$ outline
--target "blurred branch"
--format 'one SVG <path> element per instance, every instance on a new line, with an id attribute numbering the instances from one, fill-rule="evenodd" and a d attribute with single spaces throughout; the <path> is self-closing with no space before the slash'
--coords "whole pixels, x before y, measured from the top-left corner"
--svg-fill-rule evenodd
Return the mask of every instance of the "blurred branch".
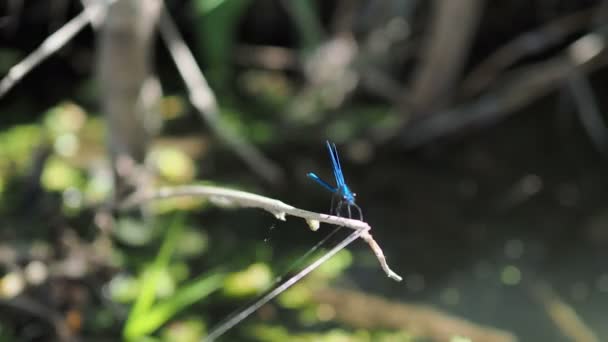
<path id="1" fill-rule="evenodd" d="M 583 320 L 578 315 L 574 309 L 560 298 L 547 283 L 541 282 L 531 289 L 533 297 L 542 303 L 549 317 L 562 333 L 566 337 L 573 341 L 580 342 L 596 342 L 600 341 L 591 328 L 587 326 Z"/>
<path id="2" fill-rule="evenodd" d="M 606 50 L 605 37 L 597 33 L 590 33 L 574 41 L 558 56 L 532 66 L 522 67 L 510 73 L 494 83 L 499 85 L 495 90 L 483 95 L 473 103 L 459 106 L 452 109 L 441 111 L 425 118 L 409 123 L 402 132 L 402 140 L 407 147 L 415 147 L 466 128 L 486 125 L 495 122 L 528 104 L 537 98 L 545 95 L 559 86 L 570 77 L 573 68 L 577 68 L 582 72 L 587 72 L 599 68 L 608 62 L 607 58 L 598 58 Z"/>
<path id="3" fill-rule="evenodd" d="M 154 35 L 160 12 L 161 0 L 146 1 L 145 4 L 137 0 L 121 0 L 114 3 L 108 7 L 108 13 L 99 31 L 97 54 L 97 74 L 100 90 L 100 102 L 105 115 L 108 128 L 108 143 L 115 175 L 115 193 L 119 199 L 133 187 L 145 185 L 145 178 L 135 177 L 134 173 L 143 161 L 147 152 L 149 139 L 154 131 L 155 122 L 159 122 L 158 105 L 163 92 L 153 70 L 153 57 Z M 136 184 L 129 184 L 129 179 L 137 180 Z"/>
<path id="4" fill-rule="evenodd" d="M 498 78 L 499 73 L 520 60 L 527 56 L 539 53 L 561 42 L 570 35 L 590 25 L 593 14 L 597 12 L 600 6 L 597 6 L 583 10 L 558 18 L 535 30 L 521 35 L 494 51 L 490 56 L 480 63 L 473 69 L 462 83 L 462 88 L 461 92 L 463 96 L 470 97 L 480 92 Z"/>
<path id="5" fill-rule="evenodd" d="M 210 330 L 208 336 L 201 341 L 207 342 L 214 341 L 237 324 L 257 310 L 265 304 L 292 286 L 304 277 L 324 263 L 340 251 L 345 248 L 363 234 L 368 231 L 359 229 L 353 232 L 329 251 L 292 277 L 256 301 L 245 309 L 230 317 L 225 321 Z"/>
<path id="6" fill-rule="evenodd" d="M 77 340 L 61 313 L 52 309 L 52 308 L 46 306 L 25 295 L 23 295 L 7 300 L 0 300 L 0 306 L 6 306 L 26 313 L 32 316 L 34 316 L 50 324 L 54 329 L 59 341 L 67 342 Z"/>
<path id="7" fill-rule="evenodd" d="M 355 327 L 364 329 L 379 328 L 402 329 L 418 337 L 428 338 L 434 341 L 452 341 L 454 336 L 463 336 L 473 341 L 496 342 L 513 342 L 517 339 L 511 333 L 493 328 L 481 326 L 463 319 L 455 317 L 428 306 L 397 303 L 378 297 L 364 294 L 356 291 L 341 289 L 334 289 L 326 287 L 312 292 L 313 299 L 318 302 L 332 306 L 336 314 L 336 320 L 344 322 Z"/>
<path id="8" fill-rule="evenodd" d="M 425 114 L 433 110 L 438 109 L 449 101 L 449 95 L 460 75 L 465 63 L 469 51 L 469 47 L 476 32 L 483 4 L 482 0 L 437 0 L 433 2 L 430 32 L 425 39 L 425 44 L 419 57 L 419 61 L 410 89 L 405 90 L 409 102 L 403 104 L 402 112 L 408 112 L 413 111 L 414 115 Z"/>
<path id="9" fill-rule="evenodd" d="M 212 202 L 221 206 L 226 206 L 262 209 L 272 214 L 279 220 L 285 220 L 287 215 L 298 217 L 305 219 L 309 226 L 315 230 L 321 222 L 363 231 L 360 237 L 366 241 L 375 254 L 387 276 L 397 281 L 401 281 L 403 279 L 389 268 L 382 250 L 370 234 L 371 227 L 366 222 L 330 215 L 317 213 L 296 208 L 281 201 L 255 194 L 242 191 L 211 186 L 193 186 L 166 187 L 155 190 L 144 190 L 129 197 L 118 207 L 123 210 L 132 208 L 152 200 L 183 196 L 192 196 L 208 198 Z"/>
<path id="10" fill-rule="evenodd" d="M 160 33 L 173 59 L 178 70 L 188 89 L 190 101 L 199 113 L 210 129 L 242 159 L 246 162 L 253 171 L 270 183 L 281 183 L 283 176 L 281 169 L 254 147 L 238 136 L 221 122 L 216 98 L 212 90 L 209 86 L 192 53 L 181 36 L 172 18 L 163 5 L 160 21 Z"/>
<path id="11" fill-rule="evenodd" d="M 34 68 L 61 48 L 86 26 L 91 18 L 96 18 L 105 14 L 106 6 L 111 4 L 116 0 L 106 0 L 104 1 L 99 1 L 88 7 L 58 30 L 45 39 L 41 45 L 20 62 L 12 67 L 0 82 L 0 99 L 17 83 Z"/>
<path id="12" fill-rule="evenodd" d="M 604 157 L 608 157 L 608 129 L 599 109 L 598 105 L 589 81 L 583 73 L 579 70 L 573 69 L 567 79 L 567 84 L 575 104 L 578 110 L 579 117 L 583 126 L 595 147 Z"/>

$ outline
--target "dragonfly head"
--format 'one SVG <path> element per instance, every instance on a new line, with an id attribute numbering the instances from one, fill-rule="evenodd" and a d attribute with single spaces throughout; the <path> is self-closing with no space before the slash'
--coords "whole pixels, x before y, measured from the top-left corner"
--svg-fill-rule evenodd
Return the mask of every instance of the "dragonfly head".
<path id="1" fill-rule="evenodd" d="M 345 201 L 349 204 L 354 204 L 355 202 L 356 194 L 352 192 L 345 186 L 342 190 L 341 192 L 342 198 Z"/>

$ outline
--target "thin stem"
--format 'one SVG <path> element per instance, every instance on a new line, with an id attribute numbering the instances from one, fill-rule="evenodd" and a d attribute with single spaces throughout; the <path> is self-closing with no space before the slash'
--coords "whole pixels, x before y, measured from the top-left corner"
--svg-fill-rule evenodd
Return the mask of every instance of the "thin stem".
<path id="1" fill-rule="evenodd" d="M 217 99 L 192 53 L 182 37 L 173 19 L 165 7 L 163 7 L 159 23 L 160 34 L 188 90 L 190 102 L 199 113 L 207 125 L 219 139 L 232 149 L 251 169 L 270 183 L 280 183 L 283 178 L 283 172 L 277 165 L 267 158 L 257 149 L 232 131 L 221 121 Z"/>
<path id="2" fill-rule="evenodd" d="M 369 230 L 369 229 L 359 229 L 350 234 L 349 236 L 331 250 L 294 276 L 289 279 L 281 285 L 270 292 L 248 307 L 247 308 L 210 331 L 209 335 L 203 341 L 212 341 L 216 339 L 254 312 L 259 308 L 293 285 L 305 276 L 314 270 L 341 250 L 347 246 Z"/>

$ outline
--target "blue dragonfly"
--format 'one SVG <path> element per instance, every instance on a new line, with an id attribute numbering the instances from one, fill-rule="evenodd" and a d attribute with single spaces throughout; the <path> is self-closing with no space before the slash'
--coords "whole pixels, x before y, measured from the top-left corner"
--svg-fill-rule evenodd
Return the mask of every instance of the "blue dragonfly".
<path id="1" fill-rule="evenodd" d="M 308 172 L 307 176 L 329 191 L 334 194 L 332 197 L 330 213 L 333 212 L 335 197 L 338 201 L 335 214 L 340 217 L 344 205 L 346 205 L 348 217 L 352 218 L 351 208 L 355 208 L 358 212 L 359 216 L 359 220 L 363 220 L 362 212 L 359 206 L 355 202 L 356 194 L 352 192 L 345 182 L 339 159 L 337 150 L 335 144 L 328 141 L 325 142 L 330 155 L 334 176 L 336 183 L 336 187 L 334 187 L 314 173 Z"/>

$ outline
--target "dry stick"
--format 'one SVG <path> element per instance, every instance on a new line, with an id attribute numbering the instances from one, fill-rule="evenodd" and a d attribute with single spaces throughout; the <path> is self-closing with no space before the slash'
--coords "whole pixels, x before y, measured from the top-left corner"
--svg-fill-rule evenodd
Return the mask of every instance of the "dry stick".
<path id="1" fill-rule="evenodd" d="M 20 62 L 12 67 L 4 78 L 0 82 L 0 99 L 30 71 L 62 47 L 68 42 L 88 24 L 90 19 L 98 16 L 102 14 L 107 6 L 116 0 L 106 0 L 108 1 L 98 2 L 84 10 L 78 15 L 72 19 L 62 27 L 45 39 L 41 45 Z"/>
<path id="2" fill-rule="evenodd" d="M 488 57 L 476 66 L 462 82 L 461 93 L 466 96 L 476 95 L 498 78 L 498 74 L 527 56 L 540 53 L 555 46 L 561 42 L 568 36 L 592 24 L 591 17 L 599 11 L 599 5 L 595 7 L 589 8 L 556 19 L 535 30 L 525 33 L 515 38 L 496 50 Z"/>
<path id="3" fill-rule="evenodd" d="M 608 45 L 603 34 L 597 33 L 590 33 L 574 41 L 560 55 L 529 67 L 522 67 L 510 73 L 496 83 L 500 85 L 494 90 L 483 95 L 473 103 L 460 106 L 433 114 L 427 118 L 408 124 L 402 131 L 402 142 L 408 147 L 417 147 L 436 139 L 473 126 L 483 126 L 497 121 L 528 104 L 533 100 L 546 94 L 565 82 L 572 72 L 572 68 L 577 68 L 583 72 L 588 72 L 608 63 L 608 59 L 600 57 Z"/>
<path id="4" fill-rule="evenodd" d="M 425 40 L 425 44 L 421 49 L 421 61 L 415 69 L 414 79 L 411 83 L 411 88 L 404 91 L 411 100 L 402 111 L 406 113 L 413 109 L 414 114 L 429 114 L 433 110 L 448 102 L 450 94 L 455 87 L 467 60 L 467 55 L 478 27 L 482 12 L 483 2 L 478 0 L 445 1 L 434 1 L 432 5 L 433 17 L 430 24 L 429 33 Z"/>
<path id="5" fill-rule="evenodd" d="M 0 300 L 0 307 L 4 306 L 19 310 L 36 317 L 50 324 L 54 328 L 56 336 L 60 341 L 70 341 L 74 340 L 74 334 L 71 330 L 62 314 L 43 304 L 25 295 L 20 295 L 20 296 L 5 300 Z"/>
<path id="6" fill-rule="evenodd" d="M 282 170 L 260 152 L 222 124 L 220 120 L 218 106 L 216 98 L 191 52 L 181 36 L 173 20 L 165 7 L 163 7 L 159 24 L 161 35 L 188 90 L 190 101 L 199 113 L 210 129 L 225 143 L 234 150 L 237 155 L 246 162 L 253 171 L 270 183 L 278 183 L 283 179 Z"/>
<path id="7" fill-rule="evenodd" d="M 242 191 L 211 186 L 188 185 L 190 186 L 165 187 L 155 190 L 136 193 L 127 199 L 120 205 L 119 209 L 128 209 L 151 200 L 182 196 L 190 196 L 205 197 L 218 205 L 254 208 L 259 208 L 269 212 L 278 219 L 284 221 L 288 215 L 304 218 L 311 227 L 318 226 L 319 222 L 340 226 L 362 231 L 360 236 L 370 246 L 388 277 L 399 282 L 403 279 L 389 268 L 382 250 L 368 231 L 372 229 L 367 223 L 362 221 L 308 211 L 296 208 L 281 201 L 255 194 Z"/>
<path id="8" fill-rule="evenodd" d="M 594 96 L 592 88 L 589 81 L 584 74 L 575 68 L 573 68 L 572 72 L 568 79 L 567 83 L 574 102 L 578 110 L 580 120 L 595 147 L 604 157 L 608 157 L 608 131 L 607 126 L 597 103 L 596 96 Z"/>
<path id="9" fill-rule="evenodd" d="M 302 278 L 314 270 L 341 250 L 343 249 L 363 234 L 368 233 L 369 228 L 367 229 L 359 229 L 350 234 L 349 236 L 317 260 L 276 288 L 236 315 L 224 322 L 210 331 L 208 335 L 203 341 L 212 341 L 216 339 L 254 312 L 263 305 L 293 285 Z"/>

